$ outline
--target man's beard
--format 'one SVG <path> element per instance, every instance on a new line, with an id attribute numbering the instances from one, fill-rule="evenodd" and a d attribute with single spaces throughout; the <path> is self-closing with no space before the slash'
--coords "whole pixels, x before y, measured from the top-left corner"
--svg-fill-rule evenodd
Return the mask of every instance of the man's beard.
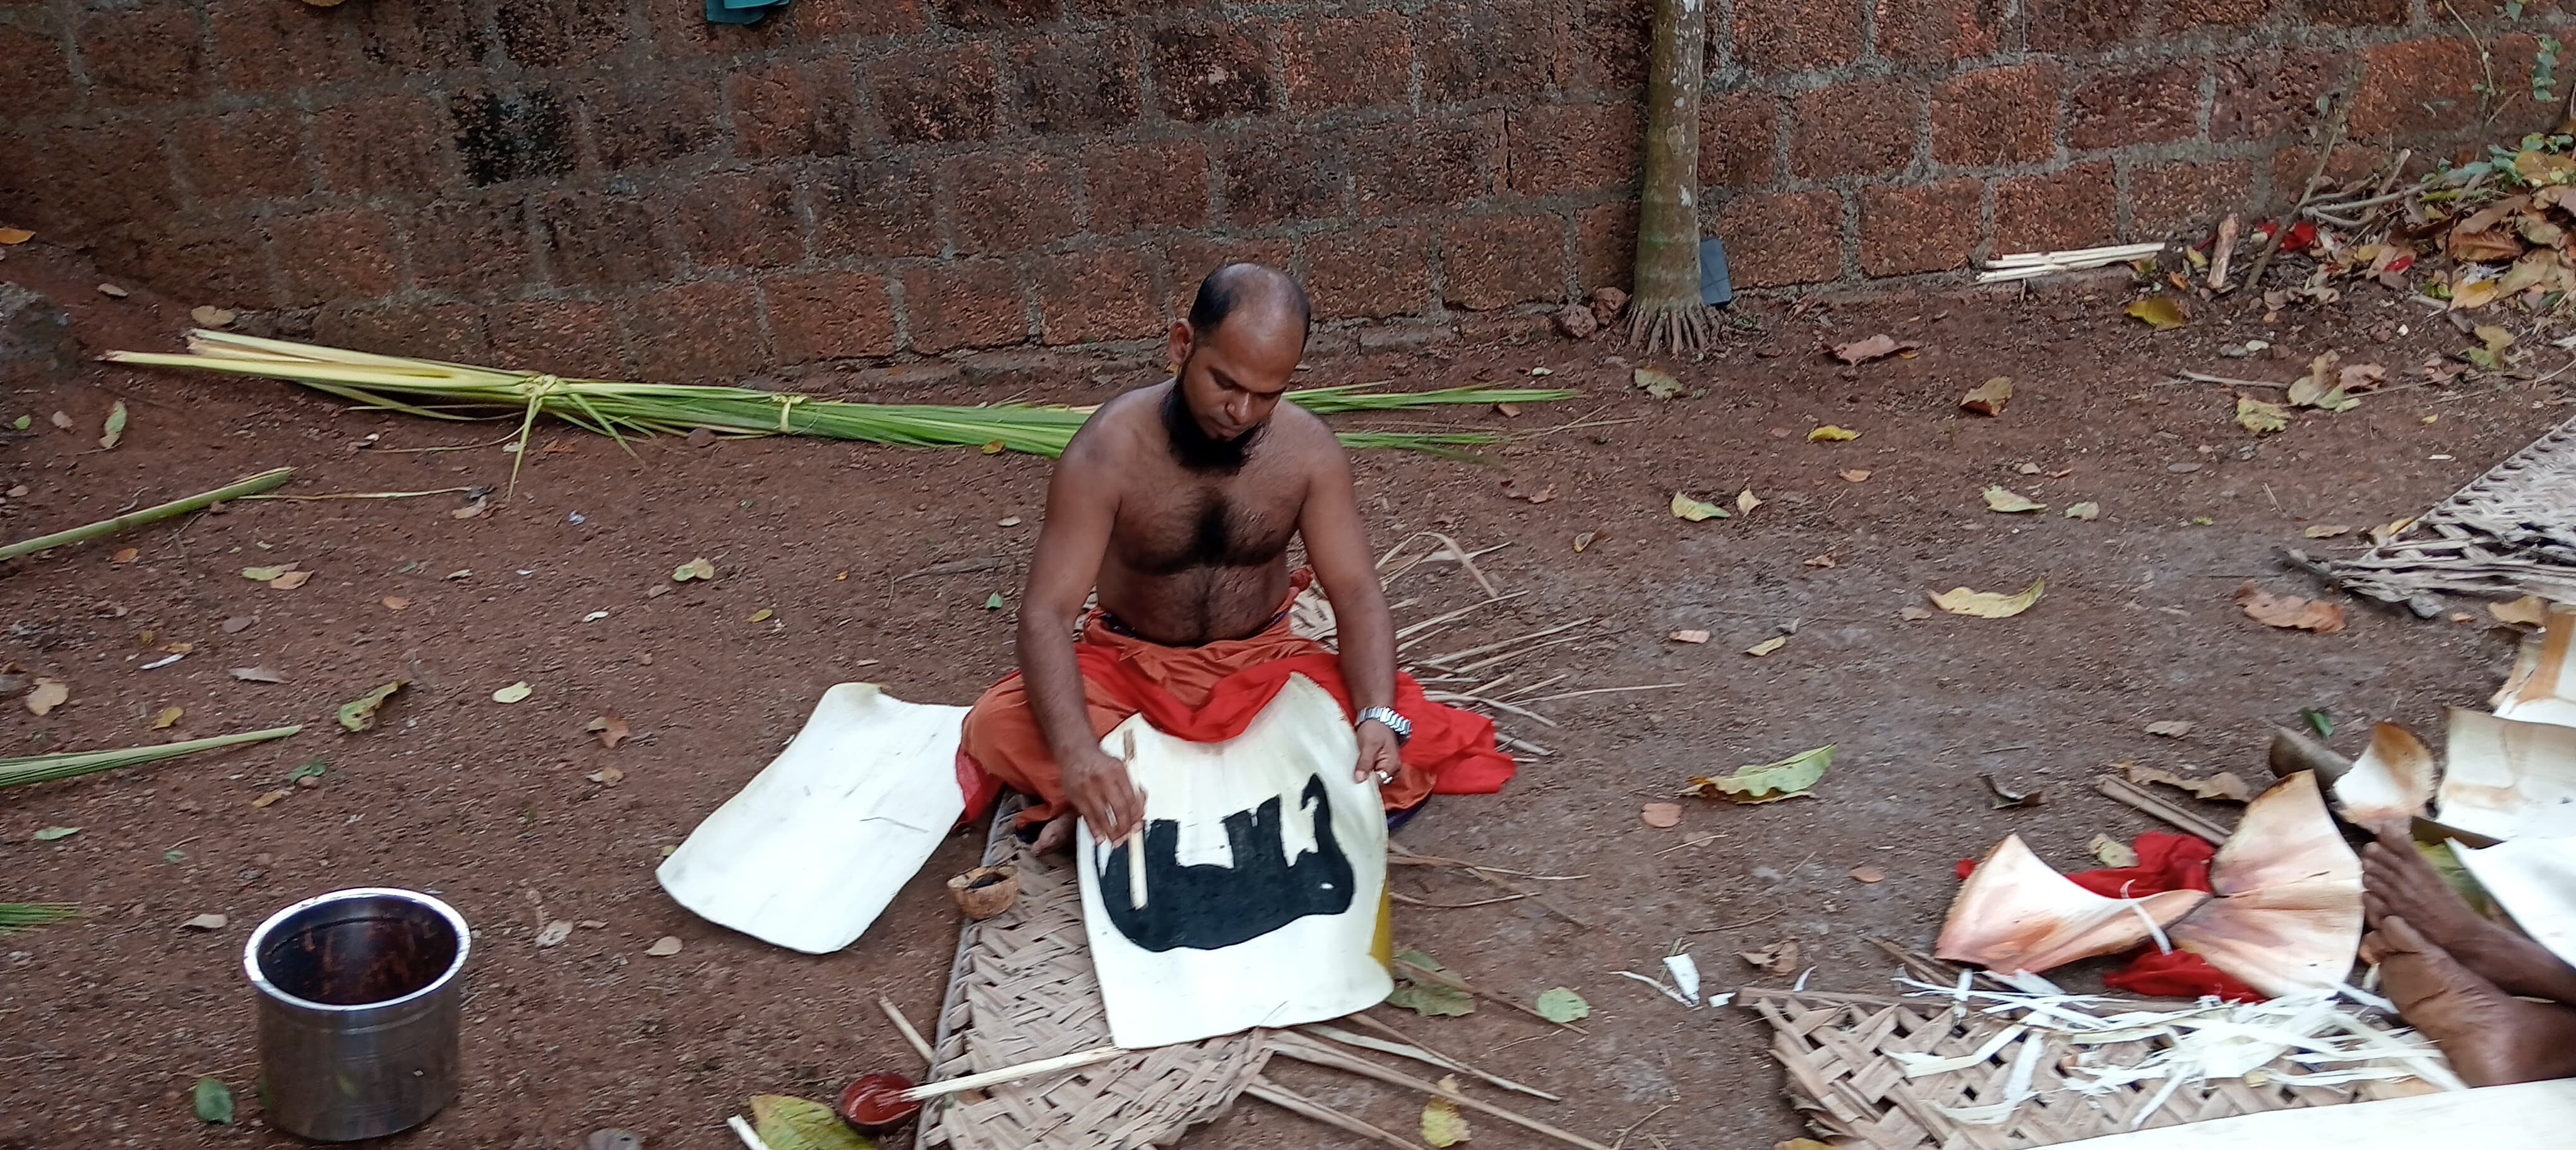
<path id="1" fill-rule="evenodd" d="M 1240 471 L 1267 427 L 1266 422 L 1232 439 L 1221 440 L 1208 435 L 1190 411 L 1182 391 L 1182 383 L 1176 376 L 1161 405 L 1161 416 L 1172 454 L 1179 463 L 1191 471 L 1230 474 Z"/>

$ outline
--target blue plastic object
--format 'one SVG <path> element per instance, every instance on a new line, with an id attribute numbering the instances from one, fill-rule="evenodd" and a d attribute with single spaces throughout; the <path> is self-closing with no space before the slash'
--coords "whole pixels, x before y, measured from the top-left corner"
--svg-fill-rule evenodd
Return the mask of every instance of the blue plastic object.
<path id="1" fill-rule="evenodd" d="M 775 12 L 782 11 L 788 6 L 789 0 L 705 0 L 706 19 L 712 23 L 735 25 L 755 24 Z"/>
<path id="2" fill-rule="evenodd" d="M 1731 301 L 1732 293 L 1722 239 L 1710 237 L 1703 240 L 1699 249 L 1701 269 L 1700 296 L 1703 304 L 1711 306 L 1725 305 Z"/>

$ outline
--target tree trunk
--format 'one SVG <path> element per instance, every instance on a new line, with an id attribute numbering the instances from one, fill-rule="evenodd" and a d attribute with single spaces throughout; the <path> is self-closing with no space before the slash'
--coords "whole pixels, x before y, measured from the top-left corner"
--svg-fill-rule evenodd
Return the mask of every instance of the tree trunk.
<path id="1" fill-rule="evenodd" d="M 1701 93 L 1706 37 L 1706 18 L 1703 0 L 1657 0 L 1651 43 L 1640 217 L 1629 325 L 1629 340 L 1645 350 L 1701 351 L 1707 344 L 1714 317 L 1700 298 L 1699 224 L 1696 191 Z"/>

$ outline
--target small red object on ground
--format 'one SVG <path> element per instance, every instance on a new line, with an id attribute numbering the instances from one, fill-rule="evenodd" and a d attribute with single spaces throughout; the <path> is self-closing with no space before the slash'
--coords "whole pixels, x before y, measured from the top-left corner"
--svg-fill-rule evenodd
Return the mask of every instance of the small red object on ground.
<path id="1" fill-rule="evenodd" d="M 852 1082 L 839 1097 L 837 1110 L 844 1121 L 863 1133 L 878 1134 L 894 1129 L 912 1118 L 922 1108 L 919 1101 L 906 1099 L 903 1094 L 915 1088 L 916 1083 L 901 1074 L 882 1072 L 865 1075 Z"/>

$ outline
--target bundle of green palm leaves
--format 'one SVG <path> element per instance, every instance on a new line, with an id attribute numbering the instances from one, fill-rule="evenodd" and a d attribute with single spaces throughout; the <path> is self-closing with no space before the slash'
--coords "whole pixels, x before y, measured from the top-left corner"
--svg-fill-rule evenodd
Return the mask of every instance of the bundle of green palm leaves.
<path id="1" fill-rule="evenodd" d="M 301 731 L 301 724 L 149 746 L 0 759 L 0 788 L 54 781 L 101 771 L 146 764 L 208 750 L 286 737 Z M 79 909 L 71 904 L 45 903 L 0 903 L 0 935 L 77 917 Z"/>
<path id="2" fill-rule="evenodd" d="M 576 379 L 356 351 L 196 329 L 187 354 L 108 352 L 104 358 L 121 363 L 203 369 L 293 381 L 374 408 L 439 419 L 487 419 L 506 412 L 520 415 L 522 443 L 538 415 L 549 415 L 612 437 L 710 431 L 742 435 L 795 434 L 905 446 L 968 446 L 1049 456 L 1058 456 L 1093 408 L 1015 404 L 972 406 L 861 403 L 732 387 L 676 385 Z M 1571 390 L 1462 387 L 1412 393 L 1371 393 L 1350 385 L 1290 392 L 1288 399 L 1317 414 L 1402 411 L 1438 406 L 1545 402 L 1573 398 Z M 1346 446 L 1446 452 L 1496 442 L 1498 436 L 1477 432 L 1368 432 L 1343 434 Z"/>

